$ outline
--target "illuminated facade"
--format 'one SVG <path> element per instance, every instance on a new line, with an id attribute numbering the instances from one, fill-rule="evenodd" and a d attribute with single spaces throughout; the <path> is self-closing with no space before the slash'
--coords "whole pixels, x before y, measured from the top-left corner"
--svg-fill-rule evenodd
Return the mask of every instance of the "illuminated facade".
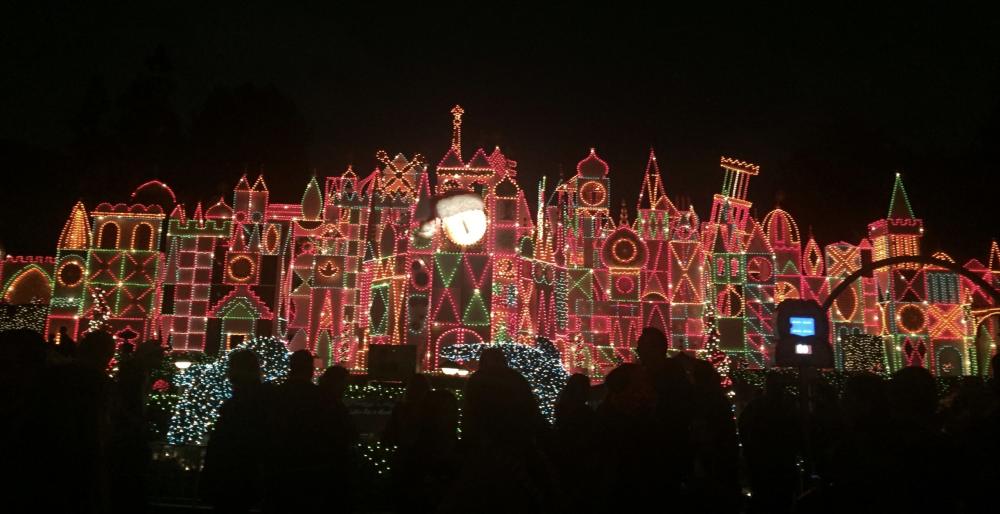
<path id="1" fill-rule="evenodd" d="M 231 197 L 189 210 L 178 204 L 171 189 L 157 180 L 140 185 L 127 203 L 74 206 L 57 241 L 55 258 L 6 257 L 0 275 L 5 303 L 47 302 L 46 332 L 79 335 L 92 317 L 95 295 L 103 295 L 111 310 L 109 322 L 116 334 L 167 340 L 173 349 L 220 353 L 255 335 L 279 335 L 294 349 L 311 349 L 325 366 L 340 363 L 360 372 L 366 369 L 370 345 L 414 345 L 421 370 L 435 373 L 448 363 L 439 358 L 442 348 L 458 344 L 500 342 L 533 344 L 538 335 L 554 341 L 568 370 L 598 375 L 633 357 L 634 342 L 645 325 L 663 329 L 675 350 L 703 351 L 709 302 L 721 349 L 739 366 L 762 368 L 772 363 L 775 306 L 788 297 L 823 301 L 844 278 L 861 268 L 863 250 L 871 249 L 874 259 L 919 254 L 923 227 L 910 206 L 901 178 L 897 176 L 886 217 L 870 224 L 866 240 L 820 245 L 811 237 L 804 241 L 791 214 L 777 208 L 758 221 L 750 214 L 749 185 L 760 167 L 737 159 L 721 158 L 722 185 L 704 222 L 690 205 L 676 205 L 669 199 L 655 154 L 650 153 L 635 209 L 611 206 L 612 167 L 592 148 L 577 165 L 575 175 L 558 184 L 538 184 L 538 204 L 530 206 L 517 178 L 517 163 L 498 150 L 476 149 L 466 161 L 461 136 L 463 110 L 452 109 L 452 144 L 432 170 L 424 156 L 378 153 L 379 167 L 362 177 L 350 168 L 339 176 L 309 179 L 299 203 L 273 203 L 263 177 L 239 179 Z M 976 374 L 995 349 L 1000 306 L 966 277 L 946 268 L 902 263 L 856 281 L 834 300 L 830 319 L 837 366 L 848 366 L 839 342 L 856 334 L 878 335 L 883 346 L 875 349 L 885 370 L 920 364 L 940 375 Z M 471 190 L 482 200 L 483 209 L 445 217 L 433 234 L 419 234 L 421 200 Z M 974 259 L 963 267 L 993 284 L 1000 284 L 1000 251 L 994 243 L 986 265 Z"/>

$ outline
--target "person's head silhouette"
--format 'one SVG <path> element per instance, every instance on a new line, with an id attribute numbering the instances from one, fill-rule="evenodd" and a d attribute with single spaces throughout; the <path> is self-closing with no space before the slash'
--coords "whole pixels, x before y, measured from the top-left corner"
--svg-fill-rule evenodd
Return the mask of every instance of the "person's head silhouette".
<path id="1" fill-rule="evenodd" d="M 664 333 L 660 330 L 654 327 L 645 327 L 642 332 L 637 342 L 636 350 L 641 364 L 646 367 L 660 367 L 666 361 L 666 357 L 668 342 Z"/>
<path id="2" fill-rule="evenodd" d="M 404 398 L 408 401 L 420 401 L 431 389 L 430 383 L 427 375 L 416 373 L 407 381 L 405 394 Z"/>
<path id="3" fill-rule="evenodd" d="M 313 364 L 314 360 L 312 354 L 306 349 L 294 351 L 290 358 L 289 380 L 310 381 L 313 376 Z"/>
<path id="4" fill-rule="evenodd" d="M 109 334 L 103 331 L 98 330 L 89 332 L 83 336 L 78 348 L 78 355 L 81 362 L 97 369 L 104 370 L 114 356 L 115 346 L 114 338 Z"/>
<path id="5" fill-rule="evenodd" d="M 257 355 L 248 350 L 235 350 L 229 354 L 229 361 L 228 376 L 235 392 L 261 383 L 262 375 L 259 361 Z"/>
<path id="6" fill-rule="evenodd" d="M 489 371 L 499 369 L 507 368 L 508 366 L 507 360 L 503 352 L 498 348 L 487 348 L 482 351 L 479 360 L 479 365 L 478 369 L 482 371 Z"/>
<path id="7" fill-rule="evenodd" d="M 332 399 L 341 400 L 345 394 L 348 384 L 350 375 L 347 369 L 340 366 L 333 366 L 326 369 L 319 379 L 319 385 L 322 390 L 326 392 L 326 395 Z"/>

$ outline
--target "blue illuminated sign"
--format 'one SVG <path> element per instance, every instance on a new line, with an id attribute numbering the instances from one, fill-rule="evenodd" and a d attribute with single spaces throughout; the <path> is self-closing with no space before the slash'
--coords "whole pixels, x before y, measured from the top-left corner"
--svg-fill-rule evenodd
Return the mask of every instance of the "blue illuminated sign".
<path id="1" fill-rule="evenodd" d="M 790 332 L 792 335 L 801 336 L 815 336 L 815 319 L 811 317 L 790 317 L 789 319 L 791 327 Z"/>

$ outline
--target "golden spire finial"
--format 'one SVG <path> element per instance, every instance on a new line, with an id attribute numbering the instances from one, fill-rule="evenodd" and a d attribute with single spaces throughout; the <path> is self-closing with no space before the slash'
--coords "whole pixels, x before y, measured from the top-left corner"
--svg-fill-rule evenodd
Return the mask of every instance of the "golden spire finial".
<path id="1" fill-rule="evenodd" d="M 453 130 L 451 146 L 461 155 L 461 133 L 462 115 L 465 113 L 461 106 L 456 104 L 450 112 L 453 116 Z"/>

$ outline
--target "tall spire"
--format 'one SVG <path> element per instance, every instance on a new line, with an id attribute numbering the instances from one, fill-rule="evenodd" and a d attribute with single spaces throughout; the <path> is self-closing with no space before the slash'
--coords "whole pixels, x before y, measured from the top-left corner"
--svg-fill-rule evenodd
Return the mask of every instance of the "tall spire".
<path id="1" fill-rule="evenodd" d="M 892 194 L 889 206 L 888 218 L 893 219 L 913 219 L 915 217 L 903 185 L 901 174 L 897 172 L 896 175 Z"/>
<path id="2" fill-rule="evenodd" d="M 660 200 L 665 194 L 661 176 L 654 151 L 651 147 L 640 194 L 638 209 L 655 209 Z"/>
<path id="3" fill-rule="evenodd" d="M 460 157 L 462 152 L 461 145 L 461 134 L 462 116 L 464 112 L 463 108 L 459 105 L 456 104 L 450 112 L 453 116 L 453 131 L 452 135 L 451 148 L 455 149 Z"/>
<path id="4" fill-rule="evenodd" d="M 62 249 L 83 250 L 87 249 L 90 244 L 90 229 L 88 217 L 83 203 L 79 200 L 73 208 L 70 216 L 63 228 L 59 240 L 58 248 Z"/>
<path id="5" fill-rule="evenodd" d="M 1000 249 L 996 240 L 993 240 L 991 244 L 990 252 L 988 260 L 988 269 L 992 272 L 1000 272 Z"/>
<path id="6" fill-rule="evenodd" d="M 262 174 L 259 175 L 252 187 L 252 191 L 257 192 L 264 192 L 268 191 L 267 187 Z"/>

